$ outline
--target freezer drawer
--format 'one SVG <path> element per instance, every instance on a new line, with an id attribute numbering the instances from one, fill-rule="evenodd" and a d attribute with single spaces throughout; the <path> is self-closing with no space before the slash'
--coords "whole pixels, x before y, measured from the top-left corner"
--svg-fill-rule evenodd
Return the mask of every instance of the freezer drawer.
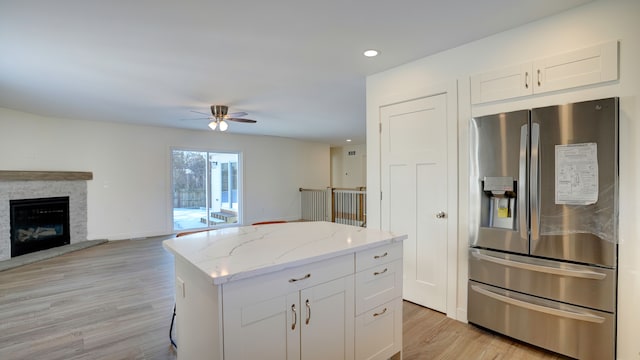
<path id="1" fill-rule="evenodd" d="M 472 248 L 469 254 L 469 278 L 473 280 L 507 289 L 563 302 L 610 312 L 615 312 L 616 302 L 616 270 L 579 265 L 556 261 L 541 259 Z"/>
<path id="2" fill-rule="evenodd" d="M 469 281 L 468 294 L 468 322 L 484 327 L 511 337 L 561 354 L 583 360 L 603 360 L 615 358 L 615 316 L 612 314 L 564 304 L 490 286 Z"/>

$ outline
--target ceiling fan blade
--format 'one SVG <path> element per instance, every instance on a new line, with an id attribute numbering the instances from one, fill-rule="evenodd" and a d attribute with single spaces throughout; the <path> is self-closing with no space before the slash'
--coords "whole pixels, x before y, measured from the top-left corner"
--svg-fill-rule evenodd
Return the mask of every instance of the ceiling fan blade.
<path id="1" fill-rule="evenodd" d="M 201 111 L 190 110 L 191 112 L 200 114 L 205 115 L 209 117 L 211 117 L 211 114 L 209 113 L 199 112 Z"/>
<path id="2" fill-rule="evenodd" d="M 211 119 L 210 115 L 209 117 L 199 118 L 190 118 L 180 119 L 180 121 L 184 121 L 197 120 L 209 120 Z"/>
<path id="3" fill-rule="evenodd" d="M 245 123 L 254 123 L 258 122 L 256 120 L 241 118 L 227 118 L 223 119 L 226 121 L 231 121 Z"/>
<path id="4" fill-rule="evenodd" d="M 244 112 L 233 112 L 235 113 L 230 113 L 226 115 L 227 117 L 232 118 L 237 118 L 242 117 L 248 115 L 248 113 Z"/>

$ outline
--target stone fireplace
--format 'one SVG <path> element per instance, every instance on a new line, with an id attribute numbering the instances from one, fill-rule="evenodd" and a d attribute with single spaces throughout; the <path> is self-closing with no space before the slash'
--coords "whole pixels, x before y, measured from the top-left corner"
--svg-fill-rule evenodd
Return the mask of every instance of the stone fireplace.
<path id="1" fill-rule="evenodd" d="M 27 204 L 38 201 L 37 199 L 57 199 L 64 198 L 68 199 L 68 228 L 64 229 L 67 233 L 62 238 L 68 235 L 68 240 L 62 240 L 71 244 L 87 241 L 87 180 L 92 180 L 92 173 L 82 172 L 17 171 L 0 171 L 0 261 L 6 260 L 19 255 L 13 255 L 11 235 L 11 202 Z M 52 236 L 59 231 L 60 222 L 54 223 L 57 216 L 53 215 L 52 217 L 42 220 L 39 231 L 36 227 L 29 231 L 29 227 L 22 231 L 23 236 Z M 54 208 L 48 211 L 58 212 Z"/>

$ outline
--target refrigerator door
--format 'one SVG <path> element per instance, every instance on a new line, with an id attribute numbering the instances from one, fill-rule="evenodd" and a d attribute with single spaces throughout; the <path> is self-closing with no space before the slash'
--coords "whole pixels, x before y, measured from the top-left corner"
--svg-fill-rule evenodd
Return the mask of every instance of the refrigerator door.
<path id="1" fill-rule="evenodd" d="M 528 233 L 527 200 L 528 155 L 529 143 L 528 135 L 530 112 L 527 110 L 518 111 L 472 118 L 470 127 L 470 246 L 479 247 L 525 254 L 529 253 Z"/>
<path id="2" fill-rule="evenodd" d="M 531 230 L 531 255 L 615 268 L 617 247 L 618 135 L 618 98 L 611 98 L 564 105 L 532 109 L 530 174 Z"/>

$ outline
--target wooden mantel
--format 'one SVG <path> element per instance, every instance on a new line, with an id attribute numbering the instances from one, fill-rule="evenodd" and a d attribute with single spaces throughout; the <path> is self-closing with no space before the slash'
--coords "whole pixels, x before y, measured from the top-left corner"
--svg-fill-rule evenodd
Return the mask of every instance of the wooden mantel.
<path id="1" fill-rule="evenodd" d="M 93 172 L 58 171 L 12 171 L 0 170 L 0 181 L 38 181 L 36 180 L 46 181 L 93 180 Z"/>

